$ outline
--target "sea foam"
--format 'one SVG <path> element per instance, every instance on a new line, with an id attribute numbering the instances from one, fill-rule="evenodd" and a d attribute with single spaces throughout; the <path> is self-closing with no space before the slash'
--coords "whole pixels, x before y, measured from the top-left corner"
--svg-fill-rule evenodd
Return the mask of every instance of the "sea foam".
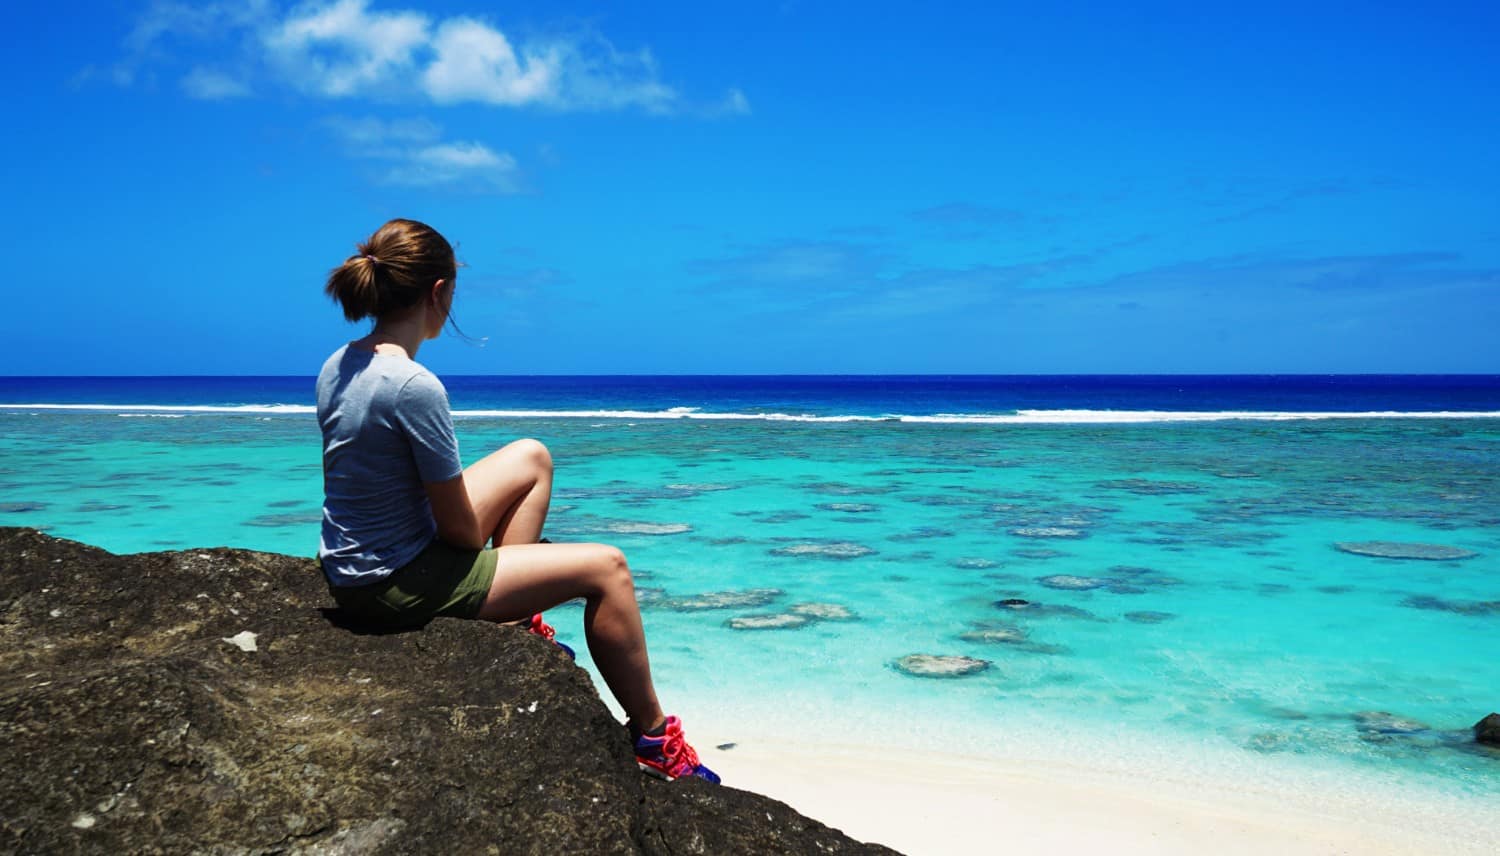
<path id="1" fill-rule="evenodd" d="M 734 412 L 707 412 L 691 407 L 676 407 L 654 410 L 608 409 L 457 409 L 451 412 L 456 419 L 575 419 L 747 421 L 805 423 L 857 423 L 866 422 L 979 425 L 994 424 L 1042 425 L 1047 424 L 1134 424 L 1187 422 L 1412 419 L 1498 419 L 1500 411 L 1183 411 L 1071 409 L 1063 410 L 1019 410 L 1007 413 L 886 414 L 882 415 Z M 79 403 L 0 403 L 0 410 L 27 411 L 77 411 L 129 413 L 305 415 L 317 412 L 312 405 L 280 404 L 194 405 Z"/>

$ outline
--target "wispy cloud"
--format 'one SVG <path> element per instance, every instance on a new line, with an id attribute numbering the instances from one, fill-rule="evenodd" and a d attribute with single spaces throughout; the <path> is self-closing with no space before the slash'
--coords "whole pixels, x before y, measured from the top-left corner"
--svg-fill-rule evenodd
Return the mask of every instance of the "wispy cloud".
<path id="1" fill-rule="evenodd" d="M 260 27 L 260 44 L 271 67 L 280 72 L 281 79 L 310 94 L 336 98 L 378 92 L 381 87 L 397 85 L 410 75 L 417 64 L 416 53 L 430 43 L 430 21 L 425 14 L 407 11 L 371 12 L 365 0 L 339 0 L 333 3 L 300 7 L 279 21 L 273 17 Z"/>
<path id="2" fill-rule="evenodd" d="M 708 116 L 734 116 L 747 115 L 752 112 L 749 100 L 743 91 L 737 88 L 731 88 L 721 101 L 709 107 L 705 112 Z"/>
<path id="3" fill-rule="evenodd" d="M 1221 300 L 1247 299 L 1276 306 L 1275 295 L 1324 294 L 1336 299 L 1356 298 L 1362 295 L 1381 301 L 1434 289 L 1500 285 L 1500 270 L 1460 266 L 1461 256 L 1446 252 L 1409 252 L 1399 253 L 1306 257 L 1287 257 L 1247 254 L 1191 261 L 1143 269 L 1095 282 L 1077 282 L 1072 288 L 1107 291 L 1142 301 L 1167 294 L 1191 294 Z"/>
<path id="4" fill-rule="evenodd" d="M 171 64 L 173 51 L 186 44 L 208 42 L 223 42 L 235 33 L 243 34 L 259 28 L 274 12 L 268 0 L 227 0 L 223 2 L 178 2 L 174 0 L 154 0 L 141 14 L 123 41 L 124 56 L 113 66 L 109 75 L 121 86 L 134 84 L 143 70 L 152 71 L 158 64 Z M 219 71 L 220 76 L 231 77 L 227 72 Z"/>
<path id="5" fill-rule="evenodd" d="M 1091 260 L 1087 255 L 1068 255 L 1004 264 L 984 264 L 947 267 L 912 263 L 891 252 L 867 244 L 835 241 L 787 241 L 747 248 L 723 258 L 696 261 L 689 270 L 708 279 L 702 294 L 757 310 L 812 312 L 829 321 L 863 318 L 920 316 L 947 312 L 993 301 L 1010 291 L 1030 287 Z"/>
<path id="6" fill-rule="evenodd" d="M 842 241 L 789 240 L 781 242 L 743 248 L 723 258 L 698 260 L 689 265 L 691 272 L 710 277 L 721 286 L 736 289 L 781 291 L 790 288 L 817 286 L 842 290 L 880 276 L 892 259 L 868 245 Z"/>
<path id="7" fill-rule="evenodd" d="M 205 100 L 223 100 L 250 96 L 252 92 L 248 84 L 243 81 L 223 72 L 203 67 L 196 67 L 183 77 L 180 82 L 181 87 L 185 93 L 192 97 Z"/>
<path id="8" fill-rule="evenodd" d="M 1071 322 L 1102 330 L 1119 323 L 1122 335 L 1130 330 L 1159 332 L 1184 319 L 1231 330 L 1238 325 L 1271 331 L 1289 313 L 1299 313 L 1296 324 L 1366 324 L 1397 306 L 1500 305 L 1492 300 L 1474 300 L 1475 295 L 1500 292 L 1500 270 L 1466 265 L 1456 254 L 1437 252 L 1312 256 L 1244 254 L 1121 270 L 1108 262 L 1117 248 L 1139 245 L 1141 237 L 1077 251 L 969 265 L 923 264 L 877 244 L 844 241 L 785 241 L 739 249 L 721 258 L 695 261 L 688 270 L 700 278 L 696 299 L 735 305 L 740 311 L 829 324 L 900 323 L 901 319 L 944 318 L 964 324 L 986 317 L 1014 325 L 1028 319 L 1065 331 Z"/>
<path id="9" fill-rule="evenodd" d="M 479 193 L 511 194 L 520 191 L 520 169 L 514 156 L 474 141 L 444 141 L 441 126 L 421 118 L 389 121 L 371 117 L 335 117 L 324 119 L 324 125 L 342 144 L 348 154 L 382 164 L 375 179 L 387 184 L 456 190 Z"/>
<path id="10" fill-rule="evenodd" d="M 374 8 L 370 0 L 316 0 L 287 9 L 268 0 L 196 3 L 156 0 L 142 14 L 124 43 L 125 55 L 111 73 L 118 84 L 131 85 L 146 71 L 152 76 L 176 69 L 182 89 L 197 98 L 239 97 L 273 87 L 286 87 L 314 99 L 366 98 L 386 102 L 476 103 L 502 107 L 532 106 L 561 111 L 641 110 L 650 113 L 701 112 L 686 102 L 676 88 L 663 81 L 657 61 L 648 48 L 622 49 L 593 29 L 518 38 L 484 17 L 469 15 L 437 17 L 418 10 Z M 710 112 L 721 116 L 748 113 L 748 97 L 732 88 Z M 215 50 L 216 67 L 179 70 L 190 56 Z"/>

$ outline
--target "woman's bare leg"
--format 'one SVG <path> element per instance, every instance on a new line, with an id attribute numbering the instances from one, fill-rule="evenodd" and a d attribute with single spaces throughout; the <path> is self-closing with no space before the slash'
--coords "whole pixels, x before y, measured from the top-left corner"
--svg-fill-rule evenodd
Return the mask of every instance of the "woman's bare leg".
<path id="1" fill-rule="evenodd" d="M 601 544 L 518 544 L 499 547 L 495 578 L 477 617 L 496 622 L 519 620 L 573 598 L 585 597 L 584 628 L 589 649 L 603 679 L 632 722 L 644 729 L 654 728 L 665 719 L 653 686 L 642 622 L 629 567 L 623 554 L 616 548 Z"/>
<path id="2" fill-rule="evenodd" d="M 524 439 L 509 444 L 465 469 L 464 480 L 472 506 L 483 531 L 490 533 L 494 547 L 534 543 L 539 539 L 550 505 L 553 471 L 552 459 L 546 447 L 535 439 Z"/>

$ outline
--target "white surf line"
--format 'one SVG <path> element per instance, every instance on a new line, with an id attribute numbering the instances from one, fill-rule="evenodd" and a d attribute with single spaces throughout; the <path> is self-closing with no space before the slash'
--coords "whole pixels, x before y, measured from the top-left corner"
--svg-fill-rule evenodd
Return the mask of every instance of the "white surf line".
<path id="1" fill-rule="evenodd" d="M 1349 420 L 1354 419 L 1500 419 L 1500 411 L 1145 411 L 1116 410 L 1019 410 L 1013 413 L 906 415 L 823 415 L 772 413 L 704 412 L 696 408 L 676 407 L 664 410 L 604 410 L 482 409 L 453 410 L 455 418 L 496 418 L 756 421 L 810 423 L 888 422 L 919 424 L 1030 425 L 1053 424 L 1139 424 L 1180 422 Z M 218 414 L 300 415 L 316 413 L 315 406 L 282 404 L 250 405 L 175 405 L 76 403 L 0 403 L 0 410 L 69 411 L 169 414 L 199 413 Z"/>
<path id="2" fill-rule="evenodd" d="M 1104 410 L 1020 410 L 1013 414 L 979 415 L 948 414 L 899 417 L 902 422 L 940 422 L 994 424 L 1123 424 L 1169 422 L 1258 421 L 1281 421 L 1355 419 L 1500 419 L 1500 411 L 1338 411 L 1316 412 L 1286 411 L 1126 411 Z"/>
<path id="3" fill-rule="evenodd" d="M 0 403 L 0 409 L 11 410 L 23 410 L 160 413 L 234 413 L 257 414 L 315 414 L 315 407 L 308 405 L 271 404 L 267 405 L 164 405 L 142 404 L 107 404 L 85 403 L 77 404 L 43 403 L 17 404 Z"/>

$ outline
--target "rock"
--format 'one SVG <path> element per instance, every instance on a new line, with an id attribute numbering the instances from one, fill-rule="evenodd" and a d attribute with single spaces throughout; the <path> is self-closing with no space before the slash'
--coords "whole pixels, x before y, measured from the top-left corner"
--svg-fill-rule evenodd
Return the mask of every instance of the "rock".
<path id="1" fill-rule="evenodd" d="M 1086 532 L 1076 528 L 1056 526 L 1035 526 L 1033 527 L 1020 527 L 1009 529 L 1010 534 L 1019 537 L 1038 539 L 1080 539 L 1086 537 Z"/>
<path id="2" fill-rule="evenodd" d="M 1401 605 L 1410 608 L 1451 612 L 1462 615 L 1475 616 L 1500 615 L 1500 601 L 1455 601 L 1427 595 L 1412 595 L 1402 600 Z"/>
<path id="3" fill-rule="evenodd" d="M 1476 551 L 1444 545 L 1379 541 L 1369 542 L 1337 542 L 1333 545 L 1340 551 L 1358 555 L 1384 558 L 1441 561 L 1467 559 L 1479 555 Z"/>
<path id="4" fill-rule="evenodd" d="M 727 627 L 737 630 L 760 630 L 801 628 L 811 623 L 813 619 L 803 615 L 784 613 L 740 616 L 728 619 L 725 623 Z"/>
<path id="5" fill-rule="evenodd" d="M 830 621 L 848 621 L 855 620 L 859 617 L 845 605 L 832 603 L 806 602 L 792 605 L 789 609 L 791 613 L 817 620 Z"/>
<path id="6" fill-rule="evenodd" d="M 692 530 L 691 525 L 680 523 L 662 523 L 617 521 L 605 524 L 606 531 L 616 534 L 660 536 L 686 533 Z"/>
<path id="7" fill-rule="evenodd" d="M 909 675 L 917 677 L 952 678 L 975 674 L 987 670 L 991 665 L 990 661 L 958 655 L 911 654 L 900 658 L 892 664 L 895 669 Z"/>
<path id="8" fill-rule="evenodd" d="M 890 853 L 859 843 L 771 799 L 694 779 L 665 784 L 638 773 L 625 731 L 599 699 L 587 674 L 545 641 L 517 628 L 445 619 L 399 634 L 348 625 L 331 606 L 314 561 L 275 554 L 223 549 L 118 556 L 24 528 L 0 528 L 0 775 L 0 849 L 7 852 L 398 853 Z M 253 657 L 222 639 L 248 624 L 263 642 Z"/>
<path id="9" fill-rule="evenodd" d="M 1011 551 L 1011 555 L 1021 558 L 1036 560 L 1046 560 L 1064 557 L 1070 555 L 1065 552 L 1047 548 L 1019 548 Z"/>
<path id="10" fill-rule="evenodd" d="M 1063 574 L 1039 577 L 1037 582 L 1046 587 L 1060 590 L 1081 591 L 1101 588 L 1112 585 L 1114 581 L 1106 578 L 1097 578 Z"/>
<path id="11" fill-rule="evenodd" d="M 1367 734 L 1383 735 L 1400 734 L 1412 734 L 1431 730 L 1430 726 L 1415 720 L 1400 717 L 1385 711 L 1363 711 L 1352 714 L 1358 730 Z"/>
<path id="12" fill-rule="evenodd" d="M 21 513 L 44 510 L 48 507 L 47 503 L 37 502 L 0 502 L 0 513 Z"/>
<path id="13" fill-rule="evenodd" d="M 1066 617 L 1097 621 L 1103 620 L 1090 611 L 1075 606 L 1036 603 L 1017 598 L 1007 598 L 993 602 L 995 607 L 1005 611 L 1033 617 Z"/>
<path id="14" fill-rule="evenodd" d="M 678 611 L 693 611 L 738 608 L 754 608 L 768 605 L 784 595 L 782 590 L 771 588 L 754 589 L 735 591 L 708 592 L 686 597 L 669 597 L 656 600 L 652 605 Z"/>
<path id="15" fill-rule="evenodd" d="M 1246 742 L 1246 748 L 1259 752 L 1267 753 L 1285 751 L 1293 747 L 1291 741 L 1287 735 L 1276 732 L 1263 732 L 1252 735 Z"/>
<path id="16" fill-rule="evenodd" d="M 799 543 L 773 549 L 769 551 L 771 555 L 783 557 L 813 557 L 846 560 L 859 558 L 875 554 L 875 550 L 866 546 L 850 542 L 828 542 L 826 543 Z"/>
<path id="17" fill-rule="evenodd" d="M 1158 624 L 1172 619 L 1176 617 L 1173 613 L 1156 611 L 1135 611 L 1125 613 L 1123 618 L 1137 623 L 1148 624 Z"/>
<path id="18" fill-rule="evenodd" d="M 1482 719 L 1473 726 L 1474 735 L 1477 742 L 1491 745 L 1500 746 L 1500 713 L 1491 713 Z"/>
<path id="19" fill-rule="evenodd" d="M 249 631 L 243 631 L 231 637 L 224 637 L 221 641 L 234 645 L 244 652 L 254 652 L 258 650 L 256 641 L 257 637 L 256 633 Z"/>
<path id="20" fill-rule="evenodd" d="M 666 485 L 665 489 L 686 494 L 697 494 L 723 491 L 735 489 L 736 485 L 713 483 L 679 483 Z"/>
<path id="21" fill-rule="evenodd" d="M 985 644 L 1017 644 L 1026 642 L 1028 638 L 1027 631 L 1021 628 L 1011 627 L 992 627 L 975 629 L 963 632 L 958 637 L 963 641 Z"/>

